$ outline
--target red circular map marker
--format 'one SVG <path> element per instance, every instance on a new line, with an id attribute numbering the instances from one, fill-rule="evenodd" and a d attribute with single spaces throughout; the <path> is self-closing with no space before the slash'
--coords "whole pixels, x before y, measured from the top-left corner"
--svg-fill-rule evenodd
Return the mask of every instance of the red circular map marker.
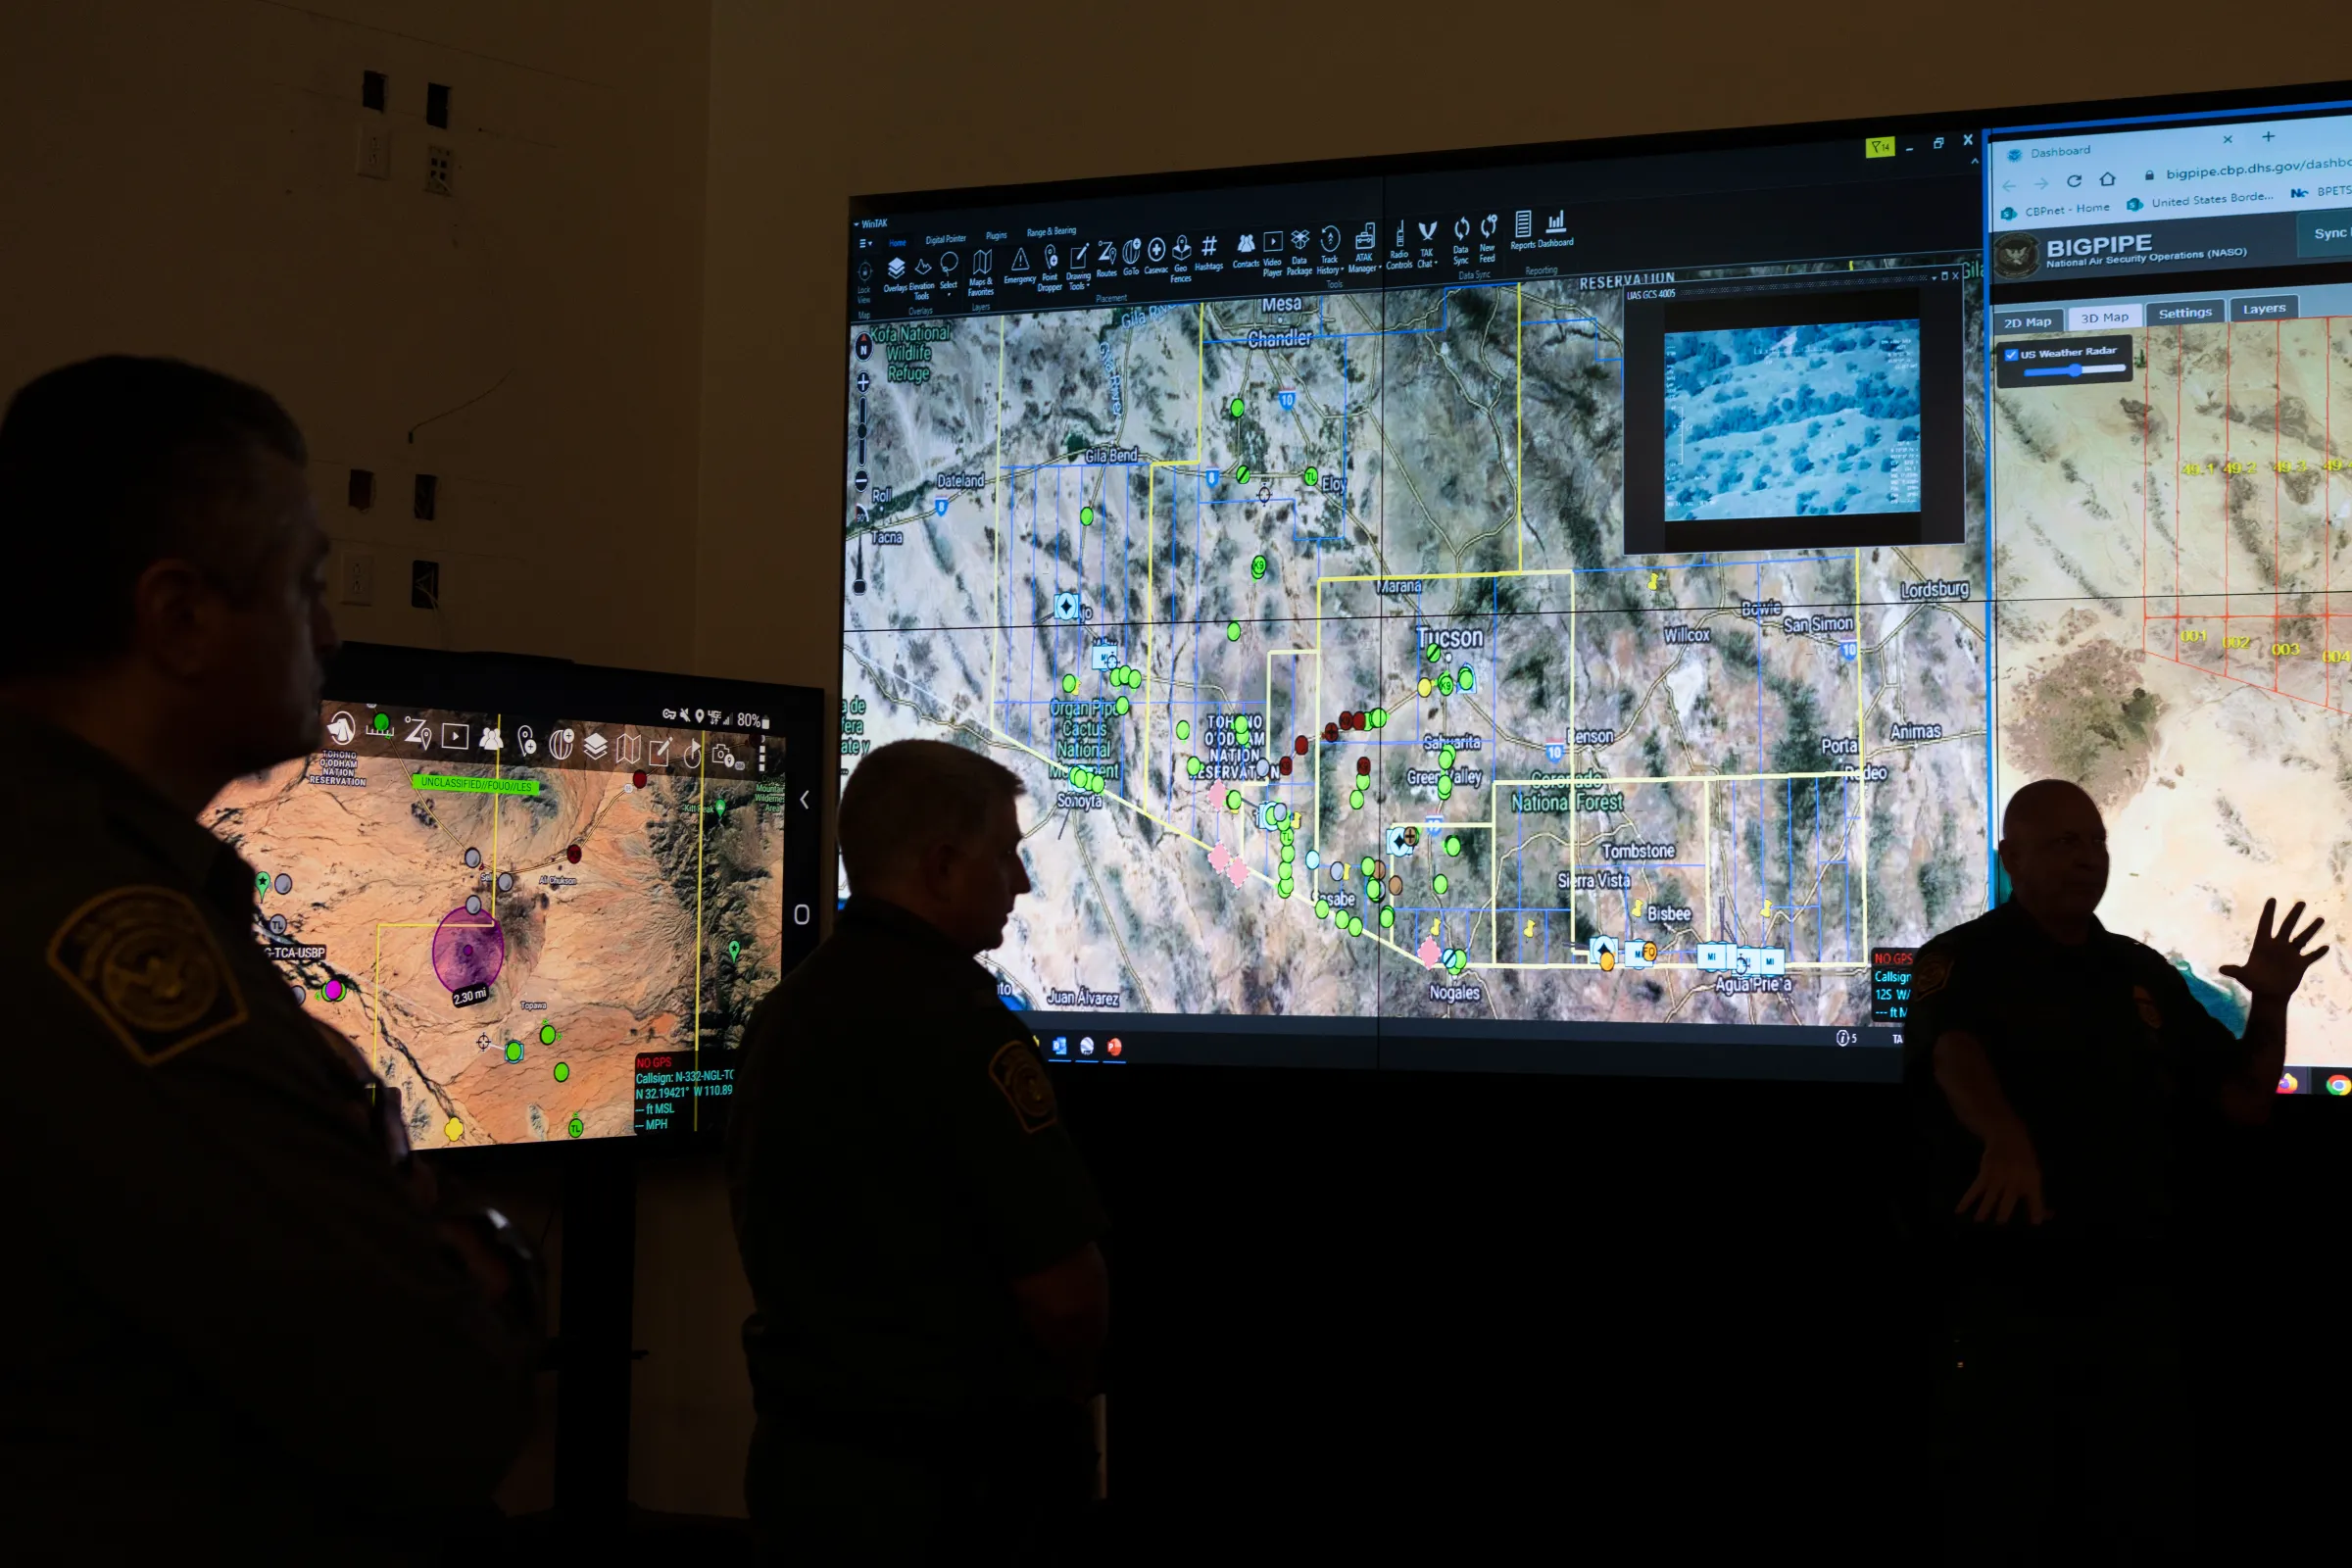
<path id="1" fill-rule="evenodd" d="M 644 770 L 638 770 L 633 773 L 632 782 L 635 787 L 641 789 L 647 786 L 648 776 Z"/>
<path id="2" fill-rule="evenodd" d="M 581 848 L 576 844 L 568 845 L 564 853 L 568 862 L 575 864 L 581 860 Z"/>

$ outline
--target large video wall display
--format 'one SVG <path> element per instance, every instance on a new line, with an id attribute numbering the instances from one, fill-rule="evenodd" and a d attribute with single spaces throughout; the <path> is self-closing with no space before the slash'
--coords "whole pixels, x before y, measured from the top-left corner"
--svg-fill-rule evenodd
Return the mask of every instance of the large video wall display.
<path id="1" fill-rule="evenodd" d="M 1917 946 L 1999 900 L 1997 803 L 2028 778 L 2078 778 L 2106 810 L 2116 855 L 2108 923 L 2169 951 L 2223 1016 L 2243 1001 L 2223 976 L 2270 893 L 2327 903 L 2351 862 L 2342 716 L 2352 627 L 2336 638 L 2332 561 L 2352 505 L 2333 422 L 2349 413 L 2352 247 L 2318 210 L 2351 206 L 2352 125 L 2339 110 L 2272 109 L 2147 123 L 1838 127 L 1167 182 L 868 200 L 851 212 L 844 494 L 842 771 L 891 738 L 946 737 L 991 754 L 1024 777 L 1032 894 L 988 962 L 1056 1059 L 1891 1076 Z M 2304 1004 L 2335 1017 L 2352 987 L 2331 963 Z M 2222 157 L 2270 131 L 2294 157 Z"/>

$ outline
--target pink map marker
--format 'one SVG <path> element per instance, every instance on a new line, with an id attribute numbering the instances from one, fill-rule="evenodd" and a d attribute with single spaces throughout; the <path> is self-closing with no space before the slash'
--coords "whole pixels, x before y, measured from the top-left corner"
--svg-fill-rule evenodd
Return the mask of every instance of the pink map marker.
<path id="1" fill-rule="evenodd" d="M 1433 938 L 1424 938 L 1417 951 L 1417 956 L 1427 968 L 1435 968 L 1439 966 L 1442 955 L 1439 947 Z"/>

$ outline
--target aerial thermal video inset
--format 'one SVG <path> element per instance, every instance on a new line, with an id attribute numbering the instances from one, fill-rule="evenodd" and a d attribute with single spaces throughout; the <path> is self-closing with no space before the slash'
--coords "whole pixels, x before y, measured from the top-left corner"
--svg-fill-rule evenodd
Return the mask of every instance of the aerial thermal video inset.
<path id="1" fill-rule="evenodd" d="M 1787 517 L 1917 512 L 1920 507 L 1920 321 L 1903 318 L 1665 333 L 1665 516 L 1670 520 Z"/>

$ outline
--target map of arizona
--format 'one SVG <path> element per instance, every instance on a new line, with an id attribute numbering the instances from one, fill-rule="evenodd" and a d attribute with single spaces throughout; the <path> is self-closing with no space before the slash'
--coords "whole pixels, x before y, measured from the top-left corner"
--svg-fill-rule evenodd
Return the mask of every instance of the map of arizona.
<path id="1" fill-rule="evenodd" d="M 1970 389 L 1967 544 L 1628 557 L 1624 551 L 1623 293 L 1563 281 L 876 325 L 872 360 L 854 365 L 843 730 L 846 770 L 866 748 L 909 735 L 957 739 L 1014 767 L 1033 793 L 1028 854 L 1036 888 L 991 963 L 1028 1004 L 1131 1010 L 1860 1025 L 1869 1020 L 1869 948 L 1918 940 L 1985 906 L 1987 763 L 1981 394 Z M 1856 333 L 1863 379 L 1892 384 L 1917 358 Z M 1848 414 L 1899 445 L 1900 413 Z M 1830 470 L 1857 430 L 1814 438 Z"/>
<path id="2" fill-rule="evenodd" d="M 2133 331 L 2133 385 L 1995 391 L 1993 448 L 1999 519 L 1999 761 L 2003 778 L 2076 777 L 2096 797 L 2107 818 L 2114 872 L 2102 919 L 2172 956 L 2212 1011 L 2242 1021 L 2245 994 L 2216 971 L 2241 958 L 2266 898 L 2324 900 L 2352 873 L 2352 832 L 2345 829 L 2343 782 L 2352 776 L 2352 571 L 2341 590 L 2332 581 L 2352 512 L 2352 471 L 2331 429 L 2352 415 L 2352 318 L 2165 327 Z M 2298 990 L 2289 1061 L 2330 1060 L 2352 1003 L 2352 965 L 2340 941 Z"/>

